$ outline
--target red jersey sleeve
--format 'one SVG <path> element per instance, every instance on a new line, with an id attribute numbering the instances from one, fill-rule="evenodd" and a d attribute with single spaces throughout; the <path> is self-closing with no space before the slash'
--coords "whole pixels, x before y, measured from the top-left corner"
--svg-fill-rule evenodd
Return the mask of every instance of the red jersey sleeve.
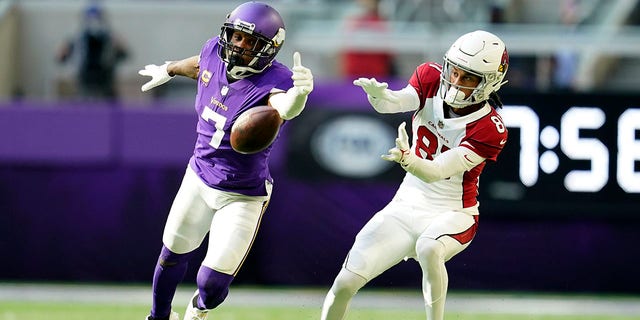
<path id="1" fill-rule="evenodd" d="M 440 77 L 442 70 L 441 65 L 433 62 L 425 63 L 418 66 L 409 81 L 409 84 L 414 87 L 419 96 L 420 102 L 420 109 L 424 107 L 426 99 L 433 97 L 437 93 L 440 83 Z"/>
<path id="2" fill-rule="evenodd" d="M 507 141 L 508 131 L 501 117 L 495 110 L 475 122 L 467 124 L 467 133 L 460 144 L 472 150 L 479 155 L 491 161 L 496 161 L 499 154 L 502 150 Z"/>

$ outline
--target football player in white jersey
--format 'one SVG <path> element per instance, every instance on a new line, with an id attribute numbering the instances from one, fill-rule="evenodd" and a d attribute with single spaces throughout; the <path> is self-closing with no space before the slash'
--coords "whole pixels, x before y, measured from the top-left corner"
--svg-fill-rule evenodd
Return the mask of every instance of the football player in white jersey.
<path id="1" fill-rule="evenodd" d="M 387 84 L 371 79 L 361 78 L 354 81 L 355 85 L 362 87 L 374 109 L 380 113 L 413 112 L 411 143 L 403 122 L 398 128 L 398 137 L 393 148 L 381 158 L 399 163 L 407 173 L 391 202 L 372 217 L 357 235 L 344 263 L 324 301 L 321 320 L 344 320 L 351 299 L 366 283 L 406 258 L 415 258 L 422 270 L 422 291 L 428 320 L 443 320 L 448 282 L 445 262 L 469 246 L 477 230 L 479 213 L 477 197 L 480 174 L 488 161 L 495 161 L 507 140 L 507 130 L 501 117 L 495 110 L 503 105 L 495 92 L 506 82 L 504 78 L 508 67 L 508 55 L 504 42 L 494 34 L 479 30 L 463 35 L 455 41 L 444 56 L 444 64 L 426 63 L 419 65 L 403 90 L 389 90 Z"/>

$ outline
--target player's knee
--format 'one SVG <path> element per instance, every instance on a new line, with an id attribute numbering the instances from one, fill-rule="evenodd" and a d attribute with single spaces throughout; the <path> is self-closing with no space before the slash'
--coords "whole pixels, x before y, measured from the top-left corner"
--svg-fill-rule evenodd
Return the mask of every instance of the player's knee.
<path id="1" fill-rule="evenodd" d="M 202 242 L 201 240 L 195 240 L 175 234 L 165 233 L 162 239 L 163 243 L 167 248 L 171 248 L 172 251 L 177 252 L 191 252 L 198 248 Z"/>
<path id="2" fill-rule="evenodd" d="M 228 294 L 230 285 L 234 277 L 230 275 L 219 272 L 205 266 L 201 266 L 197 276 L 197 282 L 201 295 L 201 300 L 206 309 L 213 309 L 222 303 L 226 298 Z"/>
<path id="3" fill-rule="evenodd" d="M 348 270 L 343 268 L 339 273 L 334 282 L 332 287 L 332 291 L 336 297 L 352 296 L 356 294 L 359 289 L 363 287 L 367 283 L 366 279 Z"/>
<path id="4" fill-rule="evenodd" d="M 443 243 L 437 240 L 431 238 L 425 237 L 421 237 L 416 244 L 416 252 L 419 260 L 444 259 L 445 248 Z"/>
<path id="5" fill-rule="evenodd" d="M 189 253 L 181 254 L 175 253 L 170 250 L 165 246 L 163 245 L 161 252 L 159 256 L 158 263 L 161 266 L 165 267 L 169 267 L 188 262 L 190 255 Z"/>

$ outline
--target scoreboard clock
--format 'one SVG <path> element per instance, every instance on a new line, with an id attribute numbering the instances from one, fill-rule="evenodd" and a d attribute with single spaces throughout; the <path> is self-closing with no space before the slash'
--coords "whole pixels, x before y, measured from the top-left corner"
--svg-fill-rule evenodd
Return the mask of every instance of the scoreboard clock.
<path id="1" fill-rule="evenodd" d="M 629 108 L 616 112 L 593 106 L 571 106 L 560 115 L 558 128 L 551 124 L 541 122 L 540 115 L 530 106 L 520 105 L 518 106 L 506 106 L 502 112 L 506 126 L 519 129 L 519 147 L 518 156 L 519 160 L 518 173 L 520 182 L 527 187 L 534 187 L 537 183 L 540 174 L 554 175 L 558 173 L 561 157 L 563 162 L 588 161 L 588 167 L 583 169 L 572 169 L 562 173 L 564 191 L 590 193 L 602 191 L 607 184 L 614 183 L 626 193 L 640 193 L 640 174 L 636 168 L 636 162 L 640 161 L 640 142 L 635 134 L 640 128 L 640 109 Z M 615 136 L 611 137 L 605 134 L 598 134 L 608 121 L 615 127 Z"/>
<path id="2" fill-rule="evenodd" d="M 640 197 L 640 97 L 627 95 L 573 94 L 555 94 L 523 95 L 506 95 L 501 98 L 508 103 L 500 112 L 509 131 L 509 142 L 499 158 L 497 164 L 487 167 L 489 172 L 482 175 L 480 198 L 496 211 L 512 214 L 522 213 L 564 215 L 584 214 L 607 217 L 624 216 L 635 216 Z"/>

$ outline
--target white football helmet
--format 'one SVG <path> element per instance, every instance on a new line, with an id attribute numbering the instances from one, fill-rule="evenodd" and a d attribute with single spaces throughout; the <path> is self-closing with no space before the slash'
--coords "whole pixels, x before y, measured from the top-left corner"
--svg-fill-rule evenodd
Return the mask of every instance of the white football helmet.
<path id="1" fill-rule="evenodd" d="M 494 34 L 482 30 L 478 30 L 463 35 L 456 40 L 444 56 L 444 66 L 441 75 L 440 96 L 447 105 L 457 108 L 461 108 L 487 100 L 491 93 L 498 91 L 502 85 L 506 83 L 504 79 L 508 68 L 508 54 L 504 42 Z M 474 90 L 468 97 L 458 89 L 463 88 L 450 82 L 450 75 L 453 67 L 459 68 L 469 73 L 479 76 L 481 80 L 475 88 L 465 88 Z"/>

